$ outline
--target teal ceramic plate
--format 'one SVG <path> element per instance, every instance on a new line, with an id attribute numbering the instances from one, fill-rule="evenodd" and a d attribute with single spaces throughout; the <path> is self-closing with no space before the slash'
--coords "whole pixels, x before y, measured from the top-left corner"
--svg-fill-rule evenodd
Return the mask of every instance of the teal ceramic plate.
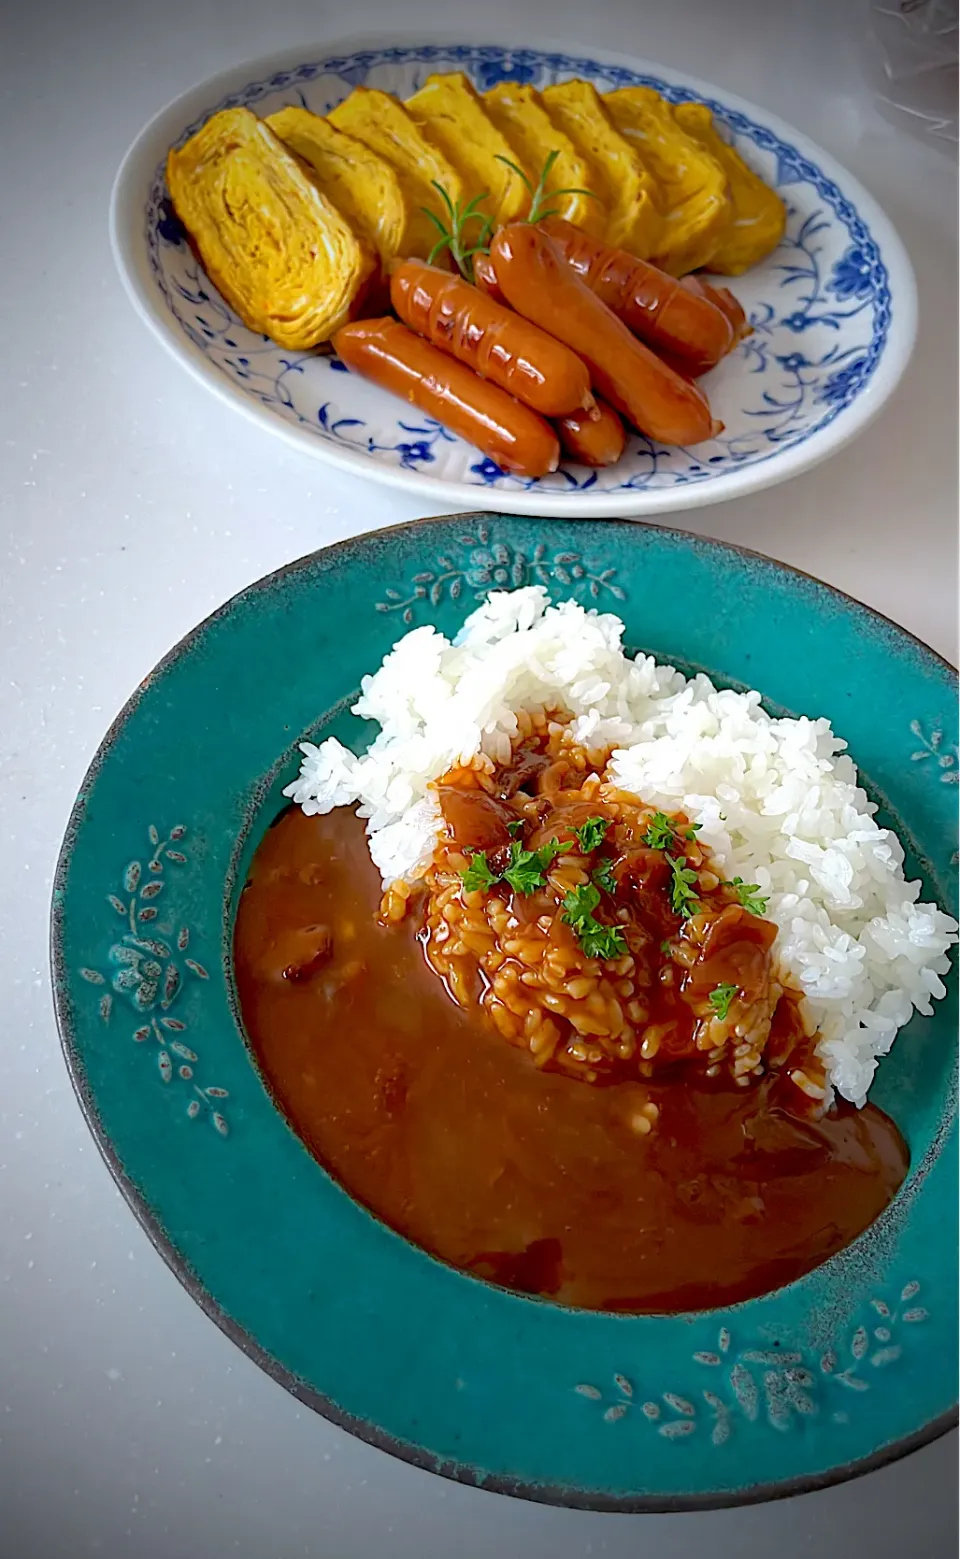
<path id="1" fill-rule="evenodd" d="M 789 1288 L 727 1310 L 664 1318 L 585 1313 L 504 1292 L 440 1264 L 375 1221 L 308 1155 L 273 1103 L 250 1056 L 236 1012 L 230 955 L 233 914 L 248 862 L 297 766 L 296 741 L 323 728 L 356 743 L 363 727 L 347 712 L 353 692 L 408 624 L 432 621 L 450 633 L 485 588 L 535 582 L 623 615 L 629 644 L 729 685 L 758 686 L 775 709 L 827 715 L 847 739 L 868 787 L 907 846 L 909 873 L 923 877 L 925 894 L 956 914 L 957 711 L 954 672 L 927 648 L 851 599 L 766 559 L 678 532 L 614 522 L 563 521 L 469 514 L 411 524 L 339 544 L 291 565 L 240 594 L 188 636 L 140 687 L 107 735 L 78 797 L 59 864 L 52 912 L 56 1003 L 68 1065 L 92 1131 L 128 1201 L 162 1254 L 209 1316 L 291 1392 L 361 1437 L 444 1476 L 537 1499 L 603 1509 L 675 1509 L 733 1503 L 812 1489 L 866 1470 L 932 1437 L 952 1423 L 955 1392 L 955 989 L 930 1019 L 915 1018 L 881 1066 L 872 1098 L 895 1117 L 911 1148 L 911 1174 L 889 1210 L 853 1246 Z"/>

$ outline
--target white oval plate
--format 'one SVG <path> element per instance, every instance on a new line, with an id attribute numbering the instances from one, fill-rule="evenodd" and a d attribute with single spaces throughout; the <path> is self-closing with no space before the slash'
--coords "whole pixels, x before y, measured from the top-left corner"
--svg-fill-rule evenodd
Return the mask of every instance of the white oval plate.
<path id="1" fill-rule="evenodd" d="M 119 170 L 111 201 L 111 238 L 118 268 L 134 306 L 163 343 L 202 383 L 267 429 L 335 466 L 420 493 L 435 503 L 554 515 L 629 516 L 673 511 L 725 500 L 784 480 L 824 459 L 864 428 L 892 393 L 910 357 L 916 328 L 916 294 L 911 266 L 897 233 L 871 196 L 827 154 L 772 115 L 693 78 L 625 56 L 465 42 L 354 40 L 244 64 L 195 87 L 155 117 L 132 145 Z M 603 91 L 630 84 L 650 85 L 670 100 L 705 101 L 729 139 L 788 204 L 787 236 L 769 259 L 731 284 L 753 323 L 753 335 L 702 381 L 725 428 L 720 437 L 692 448 L 664 448 L 637 434 L 616 466 L 597 472 L 572 463 L 535 482 L 509 476 L 430 418 L 347 371 L 334 357 L 288 352 L 243 326 L 199 266 L 165 194 L 164 163 L 169 146 L 183 142 L 217 109 L 245 104 L 261 116 L 293 103 L 324 114 L 358 84 L 375 85 L 407 98 L 431 71 L 464 70 L 482 91 L 504 78 L 542 85 L 577 74 Z"/>

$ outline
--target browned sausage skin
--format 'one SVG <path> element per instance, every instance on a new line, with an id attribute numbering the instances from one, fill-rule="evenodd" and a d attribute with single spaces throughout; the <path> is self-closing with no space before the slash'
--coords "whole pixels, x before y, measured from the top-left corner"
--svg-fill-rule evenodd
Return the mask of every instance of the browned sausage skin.
<path id="1" fill-rule="evenodd" d="M 594 408 L 589 373 L 580 359 L 561 343 L 464 280 L 418 260 L 406 260 L 393 269 L 389 292 L 393 307 L 405 325 L 547 418 Z"/>
<path id="2" fill-rule="evenodd" d="M 493 264 L 488 254 L 481 252 L 474 256 L 473 265 L 475 284 L 480 291 L 501 304 L 506 305 L 506 300 L 500 290 Z"/>
<path id="3" fill-rule="evenodd" d="M 579 411 L 557 420 L 556 426 L 564 453 L 578 463 L 597 468 L 613 465 L 619 460 L 625 447 L 626 435 L 622 421 L 616 412 L 604 402 L 598 400 L 596 404 L 598 416 L 592 418 Z"/>
<path id="4" fill-rule="evenodd" d="M 736 343 L 753 333 L 753 328 L 739 302 L 729 288 L 713 285 L 696 276 L 688 275 L 682 279 L 681 285 L 684 289 L 706 298 L 727 317 L 732 327 Z"/>
<path id="5" fill-rule="evenodd" d="M 539 224 L 557 245 L 565 260 L 606 305 L 645 342 L 668 356 L 689 364 L 689 370 L 696 374 L 711 368 L 737 343 L 734 327 L 707 284 L 696 280 L 691 288 L 652 265 L 618 249 L 610 248 L 560 217 L 549 217 Z"/>
<path id="6" fill-rule="evenodd" d="M 693 445 L 714 436 L 723 426 L 713 419 L 706 397 L 696 385 L 681 378 L 631 333 L 627 326 L 578 278 L 546 231 L 528 224 L 516 223 L 500 228 L 491 245 L 491 256 L 498 284 L 511 307 L 571 347 L 586 362 L 594 388 L 639 430 L 664 445 Z"/>
<path id="7" fill-rule="evenodd" d="M 390 317 L 347 324 L 334 334 L 333 345 L 339 357 L 350 369 L 413 404 L 480 449 L 504 470 L 529 478 L 542 477 L 558 468 L 560 452 L 558 438 L 546 420 L 496 386 L 484 381 L 468 367 L 445 354 Z"/>

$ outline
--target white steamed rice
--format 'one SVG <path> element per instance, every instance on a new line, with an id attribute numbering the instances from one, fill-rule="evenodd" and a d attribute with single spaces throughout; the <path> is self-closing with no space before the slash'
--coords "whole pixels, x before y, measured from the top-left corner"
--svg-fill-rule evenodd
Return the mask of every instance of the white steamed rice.
<path id="1" fill-rule="evenodd" d="M 359 758 L 332 737 L 318 746 L 304 742 L 300 776 L 285 792 L 310 815 L 350 804 L 366 819 L 372 856 L 386 884 L 425 870 L 434 849 L 441 814 L 428 785 L 456 762 L 484 752 L 497 761 L 508 759 L 518 710 L 565 709 L 573 715 L 572 735 L 589 748 L 615 747 L 607 772 L 618 785 L 667 810 L 682 810 L 702 827 L 701 840 L 713 849 L 725 874 L 758 883 L 780 932 L 776 945 L 782 965 L 806 996 L 829 1081 L 844 1097 L 862 1105 L 878 1063 L 914 1010 L 930 1014 L 932 998 L 942 996 L 957 925 L 933 904 L 918 903 L 919 884 L 904 881 L 902 848 L 894 832 L 879 828 L 844 744 L 825 719 L 775 719 L 763 712 L 758 692 L 718 691 L 703 674 L 690 679 L 644 655 L 630 660 L 621 649 L 623 622 L 568 601 L 552 606 L 542 586 L 492 594 L 467 620 L 453 644 L 432 627 L 415 628 L 400 639 L 374 676 L 365 677 L 354 713 L 382 727 L 368 751 Z"/>

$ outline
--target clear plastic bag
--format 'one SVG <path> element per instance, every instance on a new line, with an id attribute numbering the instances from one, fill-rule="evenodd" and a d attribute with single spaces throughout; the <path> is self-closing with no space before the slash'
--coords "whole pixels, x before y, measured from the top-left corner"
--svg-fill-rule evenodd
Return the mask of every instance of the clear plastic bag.
<path id="1" fill-rule="evenodd" d="M 955 148 L 958 140 L 958 0 L 870 0 L 866 68 L 882 113 L 921 138 Z"/>

